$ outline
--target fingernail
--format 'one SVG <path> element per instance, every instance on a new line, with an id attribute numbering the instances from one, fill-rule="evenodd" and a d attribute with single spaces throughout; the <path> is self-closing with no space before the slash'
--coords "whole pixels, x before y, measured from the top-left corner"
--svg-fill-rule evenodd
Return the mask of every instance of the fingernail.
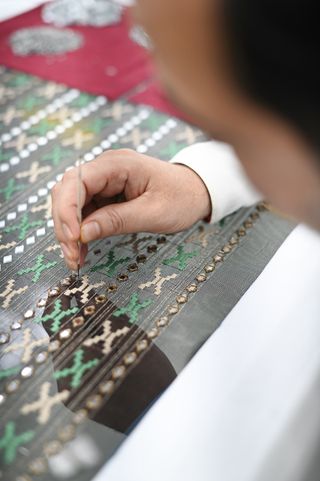
<path id="1" fill-rule="evenodd" d="M 85 243 L 87 243 L 100 237 L 101 232 L 100 225 L 96 222 L 94 221 L 89 223 L 82 226 L 81 231 L 81 241 Z"/>
<path id="2" fill-rule="evenodd" d="M 63 223 L 62 226 L 62 228 L 63 232 L 67 239 L 73 240 L 73 235 L 70 229 L 67 225 Z"/>

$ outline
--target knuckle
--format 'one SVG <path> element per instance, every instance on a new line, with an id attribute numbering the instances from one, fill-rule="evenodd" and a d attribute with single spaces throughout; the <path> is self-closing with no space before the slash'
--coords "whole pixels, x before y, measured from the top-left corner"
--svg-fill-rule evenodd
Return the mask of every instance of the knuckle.
<path id="1" fill-rule="evenodd" d="M 123 232 L 125 224 L 123 219 L 119 213 L 114 209 L 109 209 L 108 213 L 109 219 L 113 233 L 116 234 Z"/>

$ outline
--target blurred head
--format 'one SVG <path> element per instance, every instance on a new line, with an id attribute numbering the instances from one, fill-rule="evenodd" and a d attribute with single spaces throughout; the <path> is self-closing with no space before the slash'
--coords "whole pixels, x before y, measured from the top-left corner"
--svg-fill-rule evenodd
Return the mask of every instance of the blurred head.
<path id="1" fill-rule="evenodd" d="M 317 24 L 317 9 L 315 0 L 138 0 L 134 13 L 135 20 L 143 26 L 153 42 L 155 60 L 162 81 L 172 99 L 190 115 L 194 118 L 196 123 L 216 138 L 232 144 L 251 179 L 268 200 L 285 213 L 320 229 L 320 139 L 316 131 L 320 123 L 319 72 L 317 60 L 320 33 Z"/>

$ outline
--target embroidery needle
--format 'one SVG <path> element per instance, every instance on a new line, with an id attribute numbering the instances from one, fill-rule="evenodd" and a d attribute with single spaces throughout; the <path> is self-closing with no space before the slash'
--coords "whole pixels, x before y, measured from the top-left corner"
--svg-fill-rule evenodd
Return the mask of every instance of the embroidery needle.
<path id="1" fill-rule="evenodd" d="M 77 182 L 77 215 L 79 224 L 81 229 L 82 218 L 81 199 L 81 184 L 82 180 L 81 171 L 81 162 L 79 159 L 78 163 Z M 78 241 L 78 256 L 77 273 L 78 281 L 80 278 L 80 263 L 81 243 L 81 235 Z"/>

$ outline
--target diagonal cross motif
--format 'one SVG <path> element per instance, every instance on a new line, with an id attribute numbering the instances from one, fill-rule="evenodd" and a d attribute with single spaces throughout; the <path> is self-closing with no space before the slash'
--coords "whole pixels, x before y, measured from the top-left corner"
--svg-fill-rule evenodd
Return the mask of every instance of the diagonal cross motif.
<path id="1" fill-rule="evenodd" d="M 91 271 L 94 272 L 98 271 L 103 272 L 108 276 L 111 277 L 113 276 L 116 270 L 117 266 L 122 264 L 130 260 L 130 257 L 125 257 L 116 259 L 115 256 L 114 250 L 113 249 L 108 252 L 107 262 L 106 262 L 102 264 L 98 264 L 91 268 Z"/>
<path id="2" fill-rule="evenodd" d="M 7 227 L 4 230 L 5 233 L 9 233 L 17 231 L 19 231 L 18 239 L 23 241 L 29 231 L 33 228 L 39 227 L 43 225 L 43 221 L 39 220 L 37 221 L 29 222 L 29 218 L 27 213 L 25 213 L 21 218 L 19 224 Z"/>
<path id="3" fill-rule="evenodd" d="M 113 314 L 114 317 L 119 317 L 124 314 L 128 315 L 130 324 L 134 324 L 137 320 L 138 318 L 138 314 L 140 310 L 145 308 L 152 304 L 152 300 L 151 299 L 147 299 L 141 303 L 139 301 L 138 295 L 139 294 L 135 293 L 131 296 L 129 303 L 125 306 L 116 310 Z"/>
<path id="4" fill-rule="evenodd" d="M 180 245 L 180 246 L 177 247 L 177 255 L 167 259 L 166 259 L 161 262 L 165 265 L 172 265 L 176 263 L 179 270 L 184 270 L 187 266 L 187 260 L 192 258 L 198 255 L 198 251 L 193 251 L 189 253 L 188 253 L 184 251 L 184 247 Z"/>
<path id="5" fill-rule="evenodd" d="M 48 195 L 45 202 L 42 204 L 31 208 L 31 212 L 34 213 L 42 211 L 45 211 L 44 217 L 45 219 L 49 219 L 51 218 L 52 208 L 51 195 Z"/>
<path id="6" fill-rule="evenodd" d="M 51 386 L 50 382 L 45 382 L 40 386 L 39 397 L 36 401 L 26 404 L 22 406 L 20 411 L 23 415 L 27 415 L 34 412 L 38 412 L 37 421 L 41 424 L 45 424 L 49 419 L 51 414 L 52 408 L 56 405 L 65 401 L 69 398 L 70 393 L 68 390 L 64 390 L 55 394 L 56 395 L 50 396 L 49 394 Z"/>
<path id="7" fill-rule="evenodd" d="M 75 130 L 72 136 L 67 138 L 62 141 L 62 145 L 65 146 L 71 146 L 75 148 L 76 150 L 80 150 L 83 146 L 86 143 L 93 139 L 93 134 L 88 132 L 85 132 L 79 129 Z"/>
<path id="8" fill-rule="evenodd" d="M 17 243 L 14 241 L 10 242 L 6 243 L 8 244 L 0 244 L 0 251 L 2 250 L 6 250 L 12 247 L 15 247 Z M 0 241 L 2 237 L 2 236 L 1 234 L 0 237 Z"/>
<path id="9" fill-rule="evenodd" d="M 127 135 L 121 138 L 121 143 L 132 143 L 135 148 L 136 148 L 145 140 L 149 137 L 149 133 L 148 132 L 144 132 L 139 128 L 136 127 Z"/>
<path id="10" fill-rule="evenodd" d="M 23 184 L 16 185 L 15 179 L 13 178 L 9 178 L 7 182 L 6 186 L 0 189 L 0 193 L 4 194 L 4 199 L 5 201 L 9 201 L 12 197 L 14 193 L 18 192 L 25 189 L 27 185 Z"/>
<path id="11" fill-rule="evenodd" d="M 49 340 L 47 336 L 39 339 L 32 339 L 32 333 L 30 328 L 26 328 L 23 332 L 23 339 L 20 341 L 14 343 L 10 343 L 4 350 L 5 353 L 11 352 L 15 352 L 21 350 L 22 350 L 21 362 L 27 363 L 31 360 L 32 354 L 34 349 L 38 347 L 43 346 L 49 343 Z"/>
<path id="12" fill-rule="evenodd" d="M 55 371 L 53 376 L 57 380 L 65 377 L 72 376 L 70 384 L 71 388 L 76 388 L 80 386 L 82 378 L 85 372 L 91 369 L 99 364 L 99 360 L 95 358 L 90 360 L 85 363 L 83 362 L 84 352 L 81 348 L 74 353 L 73 359 L 73 363 L 71 367 L 67 367 L 58 371 Z"/>
<path id="13" fill-rule="evenodd" d="M 15 460 L 18 447 L 29 442 L 33 439 L 35 434 L 34 431 L 30 430 L 19 434 L 15 434 L 16 425 L 12 420 L 6 423 L 3 436 L 0 439 L 0 450 L 3 451 L 3 460 L 4 464 L 11 464 Z"/>
<path id="14" fill-rule="evenodd" d="M 88 275 L 84 275 L 81 280 L 81 285 L 66 289 L 67 290 L 63 293 L 68 296 L 72 296 L 76 294 L 77 293 L 81 293 L 80 301 L 83 305 L 84 304 L 89 301 L 90 296 L 90 292 L 94 289 L 103 286 L 105 283 L 102 281 L 95 284 L 90 284 L 89 281 Z"/>
<path id="15" fill-rule="evenodd" d="M 130 105 L 126 105 L 119 102 L 116 102 L 111 105 L 112 106 L 105 108 L 101 114 L 101 117 L 105 118 L 106 117 L 110 118 L 110 117 L 117 121 L 121 119 L 125 114 L 130 113 L 133 111 L 133 107 Z"/>
<path id="16" fill-rule="evenodd" d="M 18 118 L 21 118 L 24 112 L 21 110 L 17 110 L 14 106 L 10 105 L 0 116 L 0 120 L 1 120 L 3 124 L 7 126 L 10 125 L 12 121 Z"/>
<path id="17" fill-rule="evenodd" d="M 6 286 L 0 294 L 0 298 L 4 299 L 3 300 L 2 304 L 1 304 L 4 309 L 6 309 L 10 306 L 12 299 L 16 296 L 21 294 L 27 290 L 29 286 L 25 286 L 17 289 L 14 289 L 15 281 L 14 279 L 9 279 L 7 282 Z"/>
<path id="18" fill-rule="evenodd" d="M 54 308 L 52 312 L 47 314 L 43 316 L 36 317 L 33 322 L 40 323 L 46 322 L 50 320 L 54 322 L 51 325 L 50 329 L 52 333 L 56 333 L 60 329 L 61 323 L 63 319 L 72 315 L 78 312 L 78 308 L 76 307 L 71 308 L 64 310 L 62 308 L 62 303 L 61 299 L 57 299 L 54 303 Z"/>
<path id="19" fill-rule="evenodd" d="M 38 138 L 34 136 L 30 137 L 28 137 L 23 131 L 16 139 L 6 143 L 5 146 L 6 148 L 10 147 L 15 149 L 19 152 L 25 148 L 27 144 L 33 142 Z"/>
<path id="20" fill-rule="evenodd" d="M 69 149 L 64 149 L 58 144 L 59 145 L 54 145 L 54 146 L 50 152 L 42 157 L 41 160 L 45 161 L 49 161 L 51 162 L 53 166 L 58 166 L 60 163 L 62 159 L 68 158 L 72 155 L 72 151 Z"/>
<path id="21" fill-rule="evenodd" d="M 18 275 L 29 274 L 27 273 L 33 272 L 35 273 L 32 279 L 34 283 L 38 281 L 43 271 L 47 270 L 53 267 L 57 264 L 57 261 L 47 262 L 49 263 L 44 264 L 43 259 L 44 261 L 44 256 L 45 255 L 41 254 L 37 256 L 36 261 L 34 266 L 28 268 L 22 269 L 18 271 Z"/>
<path id="22" fill-rule="evenodd" d="M 110 320 L 106 320 L 102 323 L 103 331 L 101 335 L 97 335 L 91 338 L 84 341 L 83 345 L 89 347 L 93 345 L 100 343 L 98 342 L 103 342 L 103 347 L 102 352 L 106 355 L 110 353 L 113 342 L 116 338 L 121 337 L 128 333 L 131 330 L 126 326 L 113 332 L 111 329 L 112 324 Z"/>
<path id="23" fill-rule="evenodd" d="M 39 175 L 41 175 L 47 173 L 51 171 L 51 167 L 49 166 L 41 166 L 40 168 L 40 165 L 38 161 L 34 161 L 31 165 L 29 170 L 17 173 L 16 176 L 17 179 L 28 178 L 30 183 L 35 183 L 38 179 Z"/>
<path id="24" fill-rule="evenodd" d="M 53 82 L 49 82 L 43 86 L 42 86 L 37 89 L 37 94 L 49 100 L 51 100 L 56 94 L 66 90 L 64 86 L 57 84 Z"/>
<path id="25" fill-rule="evenodd" d="M 161 269 L 162 268 L 158 267 L 155 270 L 154 279 L 145 283 L 143 283 L 138 286 L 141 290 L 154 286 L 154 294 L 158 296 L 159 295 L 161 294 L 162 287 L 164 283 L 165 282 L 169 280 L 173 279 L 177 277 L 177 274 L 172 274 L 165 277 L 161 277 Z"/>

